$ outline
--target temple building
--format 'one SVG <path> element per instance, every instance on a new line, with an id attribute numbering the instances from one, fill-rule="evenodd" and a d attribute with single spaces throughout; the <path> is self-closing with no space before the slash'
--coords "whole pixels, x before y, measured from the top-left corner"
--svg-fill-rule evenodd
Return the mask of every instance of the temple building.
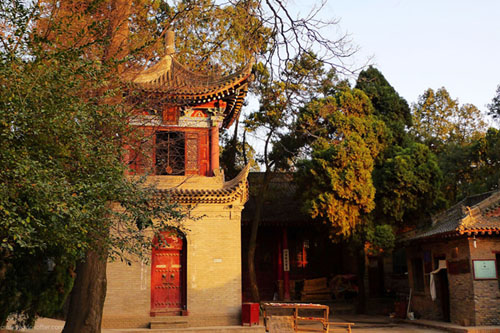
<path id="1" fill-rule="evenodd" d="M 465 326 L 484 326 L 500 324 L 500 283 L 498 272 L 500 268 L 500 191 L 495 191 L 467 197 L 446 211 L 433 217 L 432 225 L 424 229 L 418 229 L 406 235 L 405 244 L 409 284 L 412 291 L 409 310 L 418 318 L 444 321 Z"/>
<path id="2" fill-rule="evenodd" d="M 246 95 L 251 74 L 251 64 L 228 76 L 214 76 L 193 72 L 176 60 L 173 45 L 173 34 L 169 32 L 167 38 L 167 54 L 153 66 L 128 78 L 134 88 L 138 99 L 144 98 L 147 102 L 141 106 L 136 119 L 130 119 L 131 124 L 142 127 L 148 135 L 151 149 L 135 154 L 131 151 L 130 164 L 138 173 L 149 172 L 148 181 L 167 194 L 189 213 L 185 223 L 185 232 L 170 231 L 165 234 L 168 245 L 160 245 L 152 249 L 152 258 L 148 264 L 137 262 L 129 266 L 120 262 L 108 263 L 108 285 L 102 327 L 107 328 L 137 328 L 141 327 L 162 328 L 233 325 L 239 324 L 242 299 L 241 274 L 241 212 L 248 196 L 248 166 L 234 179 L 226 181 L 219 167 L 219 130 L 230 126 L 238 117 Z"/>

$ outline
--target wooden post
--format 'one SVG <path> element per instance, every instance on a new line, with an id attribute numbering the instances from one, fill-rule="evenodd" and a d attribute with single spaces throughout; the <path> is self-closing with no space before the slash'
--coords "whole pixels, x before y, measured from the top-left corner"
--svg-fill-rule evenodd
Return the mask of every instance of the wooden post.
<path id="1" fill-rule="evenodd" d="M 210 149 L 211 153 L 210 156 L 210 168 L 213 176 L 215 171 L 219 169 L 219 133 L 218 122 L 214 121 L 211 128 L 211 145 Z"/>
<path id="2" fill-rule="evenodd" d="M 283 261 L 282 240 L 282 236 L 280 231 L 279 228 L 275 234 L 276 239 L 277 238 L 276 244 L 277 256 L 277 265 L 276 284 L 278 296 L 278 298 L 281 302 L 284 298 L 283 293 Z"/>
<path id="3" fill-rule="evenodd" d="M 284 275 L 283 273 L 284 293 L 284 298 L 285 302 L 290 300 L 290 285 L 289 280 L 290 260 L 287 237 L 287 232 L 286 227 L 283 227 L 282 231 L 283 239 L 283 269 Z"/>

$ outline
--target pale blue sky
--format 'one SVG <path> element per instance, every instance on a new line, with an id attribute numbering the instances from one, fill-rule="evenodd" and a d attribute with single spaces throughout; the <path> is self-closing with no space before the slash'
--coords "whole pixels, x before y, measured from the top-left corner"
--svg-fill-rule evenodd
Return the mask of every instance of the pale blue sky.
<path id="1" fill-rule="evenodd" d="M 500 81 L 500 0 L 494 0 L 344 0 L 329 0 L 322 13 L 323 17 L 339 18 L 342 31 L 349 32 L 354 43 L 361 47 L 355 61 L 361 65 L 369 56 L 373 56 L 372 63 L 378 68 L 401 95 L 411 104 L 428 88 L 446 87 L 452 97 L 459 99 L 460 103 L 472 103 L 482 110 L 486 110 L 486 106 L 491 100 Z M 291 5 L 299 7 L 302 12 L 314 0 L 292 0 Z"/>

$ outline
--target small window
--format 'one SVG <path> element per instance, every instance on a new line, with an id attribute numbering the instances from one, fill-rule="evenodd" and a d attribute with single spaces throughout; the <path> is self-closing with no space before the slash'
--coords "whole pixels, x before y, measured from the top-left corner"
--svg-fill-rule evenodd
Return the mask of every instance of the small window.
<path id="1" fill-rule="evenodd" d="M 185 175 L 185 137 L 183 132 L 156 132 L 155 161 L 155 175 Z"/>
<path id="2" fill-rule="evenodd" d="M 412 269 L 413 287 L 415 291 L 424 291 L 424 280 L 423 267 L 422 260 L 421 258 L 417 258 L 411 260 Z"/>

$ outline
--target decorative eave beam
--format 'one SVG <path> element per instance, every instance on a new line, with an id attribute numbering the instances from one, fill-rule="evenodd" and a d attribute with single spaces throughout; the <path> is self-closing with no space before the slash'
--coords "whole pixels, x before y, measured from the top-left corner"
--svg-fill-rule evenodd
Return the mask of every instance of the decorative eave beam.
<path id="1" fill-rule="evenodd" d="M 465 235 L 465 234 L 469 236 L 474 235 L 491 235 L 496 234 L 496 235 L 500 234 L 500 229 L 470 229 L 468 230 L 461 230 L 460 233 L 461 235 Z"/>

